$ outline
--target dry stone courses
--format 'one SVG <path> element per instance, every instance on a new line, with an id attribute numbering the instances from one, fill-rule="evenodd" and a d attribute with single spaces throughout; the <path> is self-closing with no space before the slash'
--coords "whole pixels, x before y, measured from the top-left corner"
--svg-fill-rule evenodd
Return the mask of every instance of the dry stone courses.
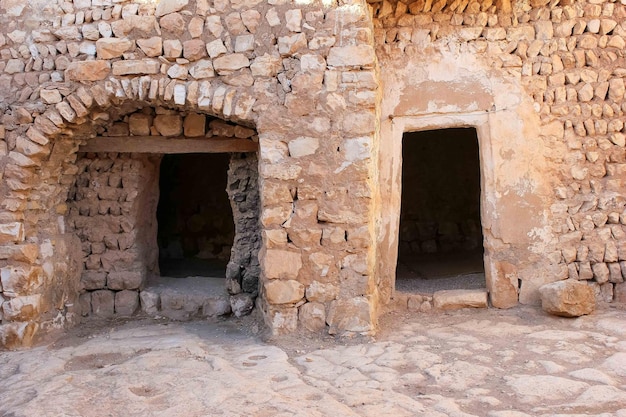
<path id="1" fill-rule="evenodd" d="M 154 195 L 141 180 L 158 167 L 160 155 L 194 145 L 239 154 L 234 146 L 246 146 L 246 157 L 232 156 L 231 174 L 246 177 L 230 190 L 237 232 L 228 269 L 229 302 L 247 312 L 254 298 L 267 326 L 275 336 L 302 328 L 335 333 L 375 333 L 382 308 L 393 303 L 399 236 L 402 133 L 414 130 L 473 126 L 478 133 L 481 167 L 481 220 L 489 303 L 498 308 L 540 303 L 539 287 L 568 278 L 587 283 L 599 304 L 624 299 L 626 270 L 626 204 L 623 183 L 626 178 L 625 81 L 626 5 L 623 0 L 487 1 L 417 1 L 165 0 L 150 2 L 127 0 L 0 0 L 0 346 L 28 346 L 37 334 L 76 323 L 85 312 L 102 316 L 133 313 L 142 307 L 138 293 L 148 274 L 155 273 L 155 252 L 144 247 L 139 231 L 151 228 L 142 210 L 154 210 Z M 413 300 L 411 310 L 428 310 L 433 299 Z"/>

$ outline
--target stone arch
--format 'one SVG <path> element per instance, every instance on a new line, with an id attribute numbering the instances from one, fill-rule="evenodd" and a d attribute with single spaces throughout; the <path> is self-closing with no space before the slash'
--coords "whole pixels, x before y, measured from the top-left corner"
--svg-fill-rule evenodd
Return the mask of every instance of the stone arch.
<path id="1" fill-rule="evenodd" d="M 98 125 L 135 106 L 189 107 L 206 114 L 257 128 L 260 146 L 259 163 L 264 247 L 261 251 L 260 309 L 269 328 L 275 333 L 294 331 L 299 325 L 315 331 L 370 333 L 375 330 L 378 301 L 373 264 L 375 249 L 371 220 L 374 208 L 377 92 L 376 61 L 373 51 L 371 21 L 365 0 L 340 5 L 330 2 L 287 2 L 274 5 L 264 2 L 219 2 L 211 9 L 208 2 L 162 0 L 158 3 L 99 1 L 97 7 L 90 2 L 74 0 L 61 7 L 49 3 L 44 14 L 36 6 L 10 7 L 0 19 L 15 31 L 0 40 L 3 61 L 11 54 L 0 77 L 6 104 L 2 126 L 8 130 L 8 152 L 2 186 L 4 213 L 0 243 L 7 243 L 0 263 L 12 281 L 29 283 L 17 294 L 11 292 L 0 327 L 1 342 L 9 346 L 28 344 L 35 330 L 60 327 L 76 319 L 76 266 L 65 261 L 77 243 L 63 231 L 64 199 L 76 169 L 71 159 L 80 145 L 94 136 Z M 199 37 L 206 49 L 199 48 Z"/>

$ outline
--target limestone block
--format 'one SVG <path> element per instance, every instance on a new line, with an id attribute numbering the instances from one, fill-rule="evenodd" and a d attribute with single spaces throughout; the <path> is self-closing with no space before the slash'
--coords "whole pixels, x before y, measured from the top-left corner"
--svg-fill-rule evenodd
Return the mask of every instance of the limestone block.
<path id="1" fill-rule="evenodd" d="M 198 39 L 193 39 L 183 42 L 183 57 L 191 61 L 195 61 L 207 55 L 207 52 L 205 44 L 202 40 Z"/>
<path id="2" fill-rule="evenodd" d="M 248 34 L 246 35 L 240 35 L 235 38 L 234 52 L 238 53 L 243 52 L 250 51 L 254 50 L 254 35 Z"/>
<path id="3" fill-rule="evenodd" d="M 181 65 L 175 64 L 168 69 L 167 73 L 168 77 L 172 78 L 173 79 L 177 79 L 186 80 L 188 76 L 188 70 L 186 65 Z"/>
<path id="4" fill-rule="evenodd" d="M 62 101 L 62 97 L 59 91 L 55 89 L 52 90 L 42 89 L 40 91 L 40 97 L 45 104 L 54 104 L 58 103 Z"/>
<path id="5" fill-rule="evenodd" d="M 241 12 L 242 21 L 245 26 L 250 33 L 255 33 L 260 23 L 261 18 L 261 14 L 255 10 L 251 9 L 247 10 Z"/>
<path id="6" fill-rule="evenodd" d="M 174 114 L 176 115 L 157 115 L 154 119 L 153 125 L 159 133 L 163 136 L 180 136 L 183 132 L 183 124 L 182 119 L 180 115 Z"/>
<path id="7" fill-rule="evenodd" d="M 209 60 L 199 60 L 195 65 L 191 66 L 189 71 L 190 75 L 196 79 L 213 78 L 215 74 L 212 62 Z"/>
<path id="8" fill-rule="evenodd" d="M 160 308 L 160 295 L 158 292 L 143 290 L 139 294 L 141 304 L 141 308 L 143 312 L 149 315 L 153 315 L 157 314 Z"/>
<path id="9" fill-rule="evenodd" d="M 269 207 L 263 208 L 261 215 L 261 224 L 267 227 L 281 225 L 287 221 L 291 217 L 292 213 L 292 204 L 280 204 Z"/>
<path id="10" fill-rule="evenodd" d="M 623 78 L 612 78 L 609 82 L 609 86 L 608 95 L 609 99 L 615 102 L 619 102 L 623 99 L 626 92 L 626 88 L 625 83 Z"/>
<path id="11" fill-rule="evenodd" d="M 86 292 L 81 294 L 80 293 L 79 300 L 80 312 L 81 316 L 87 316 L 92 313 L 91 306 L 91 292 Z"/>
<path id="12" fill-rule="evenodd" d="M 303 327 L 310 331 L 318 332 L 326 328 L 326 317 L 324 304 L 312 302 L 308 302 L 301 306 L 298 311 L 298 319 Z"/>
<path id="13" fill-rule="evenodd" d="M 202 315 L 205 317 L 214 317 L 226 315 L 230 314 L 232 311 L 231 307 L 230 300 L 222 297 L 212 298 L 207 300 L 203 305 Z"/>
<path id="14" fill-rule="evenodd" d="M 291 157 L 296 158 L 307 156 L 315 153 L 319 147 L 319 139 L 311 137 L 298 137 L 288 143 L 289 153 Z"/>
<path id="15" fill-rule="evenodd" d="M 282 67 L 282 63 L 279 57 L 270 55 L 266 53 L 265 54 L 254 59 L 253 63 L 249 66 L 254 77 L 260 76 L 261 77 L 272 77 L 276 76 Z"/>
<path id="16" fill-rule="evenodd" d="M 124 290 L 115 293 L 114 306 L 116 315 L 129 316 L 134 314 L 138 310 L 139 306 L 139 297 L 137 291 Z"/>
<path id="17" fill-rule="evenodd" d="M 2 304 L 4 319 L 8 321 L 26 321 L 34 319 L 38 317 L 40 313 L 41 297 L 40 293 L 35 295 L 21 296 L 12 298 Z"/>
<path id="18" fill-rule="evenodd" d="M 98 58 L 103 59 L 110 59 L 120 57 L 127 51 L 134 46 L 134 42 L 128 39 L 108 38 L 103 38 L 96 41 L 96 51 Z"/>
<path id="19" fill-rule="evenodd" d="M 196 16 L 191 19 L 189 24 L 188 27 L 188 31 L 192 38 L 197 38 L 201 37 L 204 29 L 204 19 L 200 17 Z"/>
<path id="20" fill-rule="evenodd" d="M 140 272 L 126 271 L 121 271 L 119 272 L 109 272 L 107 279 L 107 288 L 114 290 L 134 290 L 140 288 L 143 284 L 144 275 Z"/>
<path id="21" fill-rule="evenodd" d="M 161 37 L 157 36 L 151 38 L 143 39 L 138 39 L 136 42 L 140 49 L 144 52 L 147 57 L 156 57 L 160 56 L 163 52 L 163 42 Z"/>
<path id="22" fill-rule="evenodd" d="M 293 32 L 301 32 L 302 17 L 302 13 L 301 9 L 293 9 L 285 12 L 285 25 L 287 29 Z"/>
<path id="23" fill-rule="evenodd" d="M 262 264 L 265 275 L 268 279 L 293 279 L 297 278 L 299 272 L 302 267 L 302 261 L 300 253 L 290 251 L 275 249 L 268 249 L 262 259 Z"/>
<path id="24" fill-rule="evenodd" d="M 0 244 L 13 243 L 18 243 L 24 240 L 24 232 L 23 223 L 19 222 L 13 222 L 11 223 L 0 224 Z"/>
<path id="25" fill-rule="evenodd" d="M 322 283 L 318 281 L 312 281 L 310 285 L 306 289 L 306 297 L 308 301 L 321 303 L 325 303 L 336 299 L 339 295 L 339 287 L 333 284 L 327 283 Z"/>
<path id="26" fill-rule="evenodd" d="M 365 67 L 372 66 L 375 61 L 375 54 L 371 45 L 354 45 L 352 46 L 343 46 L 341 47 L 337 46 L 330 48 L 327 60 L 328 65 L 332 67 L 345 67 L 356 66 Z"/>
<path id="27" fill-rule="evenodd" d="M 610 273 L 606 263 L 597 263 L 592 265 L 592 267 L 593 275 L 596 281 L 601 284 L 607 282 L 608 282 Z"/>
<path id="28" fill-rule="evenodd" d="M 302 33 L 292 35 L 279 37 L 278 40 L 278 45 L 279 53 L 283 56 L 289 56 L 293 55 L 297 52 L 307 47 L 307 42 L 306 35 Z"/>
<path id="29" fill-rule="evenodd" d="M 614 289 L 614 301 L 620 303 L 626 303 L 626 282 L 622 282 L 622 283 L 615 284 Z"/>
<path id="30" fill-rule="evenodd" d="M 133 113 L 129 118 L 128 125 L 130 134 L 136 136 L 149 136 L 152 123 L 152 116 L 147 114 L 139 113 Z"/>
<path id="31" fill-rule="evenodd" d="M 264 283 L 265 296 L 268 303 L 273 304 L 289 304 L 299 302 L 304 296 L 304 286 L 300 283 L 294 280 L 272 280 Z"/>
<path id="32" fill-rule="evenodd" d="M 547 313 L 565 317 L 576 317 L 594 312 L 595 306 L 595 298 L 593 289 L 584 282 L 569 279 L 567 280 L 559 281 L 541 286 L 539 290 L 542 303 L 542 307 Z"/>
<path id="33" fill-rule="evenodd" d="M 266 304 L 268 305 L 263 305 L 263 312 L 265 321 L 269 327 L 273 335 L 279 335 L 293 332 L 297 329 L 298 317 L 298 309 L 294 307 L 277 306 Z"/>
<path id="34" fill-rule="evenodd" d="M 486 308 L 488 305 L 487 300 L 488 298 L 486 289 L 477 289 L 475 290 L 446 290 L 436 291 L 433 295 L 433 301 L 435 309 L 446 310 L 451 310 L 463 308 Z"/>
<path id="35" fill-rule="evenodd" d="M 160 0 L 155 11 L 155 16 L 159 17 L 182 10 L 184 7 L 188 5 L 189 0 Z"/>
<path id="36" fill-rule="evenodd" d="M 0 259 L 5 260 L 22 262 L 33 263 L 37 258 L 39 254 L 39 250 L 37 245 L 31 244 L 23 244 L 17 245 L 11 244 L 13 245 L 6 245 L 0 246 Z"/>
<path id="37" fill-rule="evenodd" d="M 213 36 L 219 39 L 224 29 L 221 23 L 221 17 L 218 15 L 212 15 L 207 17 L 205 23 L 206 27 Z"/>
<path id="38" fill-rule="evenodd" d="M 22 295 L 26 295 L 40 287 L 43 281 L 42 271 L 40 267 L 24 266 L 7 266 L 0 269 L 0 281 L 3 292 L 7 295 L 17 296 Z"/>
<path id="39" fill-rule="evenodd" d="M 73 80 L 78 81 L 95 81 L 104 80 L 109 74 L 111 70 L 111 64 L 107 61 L 96 60 L 94 61 L 82 61 L 70 63 L 65 71 L 65 78 L 67 82 Z"/>
<path id="40" fill-rule="evenodd" d="M 187 137 L 199 137 L 205 135 L 206 123 L 206 117 L 202 114 L 190 113 L 185 117 L 183 125 L 184 131 L 184 135 Z"/>
<path id="41" fill-rule="evenodd" d="M 160 68 L 160 64 L 157 60 L 146 59 L 142 60 L 131 60 L 117 61 L 113 63 L 112 67 L 112 71 L 114 75 L 124 75 L 147 74 L 155 74 L 159 73 Z"/>
<path id="42" fill-rule="evenodd" d="M 100 271 L 84 271 L 81 275 L 81 281 L 82 287 L 86 290 L 95 290 L 104 289 L 106 286 L 107 273 Z"/>
<path id="43" fill-rule="evenodd" d="M 348 299 L 333 300 L 330 304 L 327 319 L 327 323 L 330 327 L 329 334 L 339 334 L 347 332 L 353 332 L 363 334 L 369 334 L 375 329 L 375 321 L 370 303 L 366 297 L 361 296 Z"/>
<path id="44" fill-rule="evenodd" d="M 230 296 L 230 304 L 232 312 L 236 317 L 241 317 L 250 314 L 250 313 L 254 307 L 254 300 L 250 294 L 246 293 L 241 293 L 234 295 Z"/>
<path id="45" fill-rule="evenodd" d="M 248 58 L 244 55 L 239 53 L 217 57 L 213 62 L 213 66 L 216 71 L 220 74 L 227 73 L 231 71 L 235 71 L 249 66 L 250 62 Z"/>
<path id="46" fill-rule="evenodd" d="M 208 54 L 211 58 L 215 58 L 228 52 L 222 40 L 218 39 L 215 40 L 210 42 L 206 44 L 206 49 Z"/>

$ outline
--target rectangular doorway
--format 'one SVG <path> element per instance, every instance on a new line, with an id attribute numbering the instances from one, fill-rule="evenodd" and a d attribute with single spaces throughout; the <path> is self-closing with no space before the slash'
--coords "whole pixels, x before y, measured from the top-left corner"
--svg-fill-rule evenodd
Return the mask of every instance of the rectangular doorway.
<path id="1" fill-rule="evenodd" d="M 483 257 L 483 241 L 480 212 L 481 184 L 479 151 L 477 134 L 475 128 L 451 128 L 446 129 L 404 133 L 402 147 L 402 188 L 396 290 L 403 292 L 429 294 L 440 290 L 485 288 L 485 279 Z"/>

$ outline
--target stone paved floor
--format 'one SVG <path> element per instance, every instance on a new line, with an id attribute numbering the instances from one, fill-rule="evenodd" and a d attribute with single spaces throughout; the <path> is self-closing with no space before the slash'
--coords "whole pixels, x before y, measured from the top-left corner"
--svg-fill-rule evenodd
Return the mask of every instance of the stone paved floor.
<path id="1" fill-rule="evenodd" d="M 169 323 L 144 320 L 78 328 L 65 338 L 27 351 L 0 352 L 0 416 L 372 416 L 478 416 L 501 417 L 545 416 L 626 416 L 626 307 L 613 305 L 591 316 L 574 319 L 552 318 L 533 308 L 477 310 L 411 315 L 392 313 L 381 320 L 385 329 L 374 339 L 346 339 L 293 336 L 278 343 L 266 343 L 241 327 L 257 326 L 253 320 L 218 323 Z"/>

